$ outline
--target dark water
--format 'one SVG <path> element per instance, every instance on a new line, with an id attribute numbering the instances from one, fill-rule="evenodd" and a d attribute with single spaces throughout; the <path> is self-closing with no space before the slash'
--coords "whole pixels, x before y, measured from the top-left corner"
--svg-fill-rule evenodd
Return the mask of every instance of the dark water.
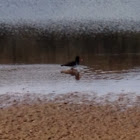
<path id="1" fill-rule="evenodd" d="M 77 54 L 83 58 L 82 65 L 88 66 L 94 69 L 111 70 L 120 70 L 132 68 L 140 66 L 140 33 L 114 33 L 89 35 L 73 36 L 64 36 L 66 35 L 60 37 L 59 34 L 51 34 L 50 36 L 42 35 L 31 35 L 27 34 L 20 35 L 4 34 L 0 36 L 0 64 L 43 64 L 41 63 L 48 64 L 60 64 L 70 60 L 73 60 Z"/>

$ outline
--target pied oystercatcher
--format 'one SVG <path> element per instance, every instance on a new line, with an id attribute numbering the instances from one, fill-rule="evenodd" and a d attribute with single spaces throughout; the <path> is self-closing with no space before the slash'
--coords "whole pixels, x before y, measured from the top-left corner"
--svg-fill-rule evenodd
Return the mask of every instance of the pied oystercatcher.
<path id="1" fill-rule="evenodd" d="M 81 63 L 79 62 L 83 60 L 79 58 L 81 57 L 77 56 L 75 57 L 75 61 L 72 61 L 65 64 L 60 65 L 63 66 L 75 67 Z"/>

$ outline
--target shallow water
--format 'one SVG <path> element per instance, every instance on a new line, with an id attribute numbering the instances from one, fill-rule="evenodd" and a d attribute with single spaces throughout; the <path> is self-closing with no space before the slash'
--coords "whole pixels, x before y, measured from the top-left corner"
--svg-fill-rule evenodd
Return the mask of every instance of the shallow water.
<path id="1" fill-rule="evenodd" d="M 100 95 L 104 95 L 110 93 L 120 94 L 121 93 L 133 93 L 140 94 L 140 88 L 139 84 L 140 80 L 140 67 L 136 68 L 127 70 L 119 71 L 111 71 L 93 70 L 93 69 L 86 66 L 82 66 L 82 65 L 77 68 L 80 74 L 80 80 L 76 80 L 75 77 L 68 74 L 65 74 L 61 73 L 61 70 L 65 70 L 69 69 L 66 67 L 62 67 L 59 65 L 52 65 L 46 64 L 48 65 L 0 65 L 0 94 L 11 93 L 31 93 L 51 94 L 49 93 L 56 94 L 62 94 L 78 92 L 82 93 L 91 94 L 97 93 L 100 97 Z"/>

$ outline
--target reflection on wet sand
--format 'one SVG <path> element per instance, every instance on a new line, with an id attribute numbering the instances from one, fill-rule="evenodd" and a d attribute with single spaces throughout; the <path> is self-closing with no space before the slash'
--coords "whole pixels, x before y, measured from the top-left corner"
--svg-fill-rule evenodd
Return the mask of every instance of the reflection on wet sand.
<path id="1" fill-rule="evenodd" d="M 61 73 L 68 74 L 72 75 L 70 76 L 75 76 L 76 81 L 77 80 L 80 80 L 80 74 L 77 69 L 72 68 L 67 70 L 62 70 Z"/>

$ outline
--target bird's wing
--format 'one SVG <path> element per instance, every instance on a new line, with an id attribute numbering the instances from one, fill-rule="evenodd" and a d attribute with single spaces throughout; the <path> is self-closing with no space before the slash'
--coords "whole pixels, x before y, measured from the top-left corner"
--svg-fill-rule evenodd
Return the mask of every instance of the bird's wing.
<path id="1" fill-rule="evenodd" d="M 74 61 L 67 63 L 60 66 L 74 66 L 75 65 L 75 61 Z"/>

